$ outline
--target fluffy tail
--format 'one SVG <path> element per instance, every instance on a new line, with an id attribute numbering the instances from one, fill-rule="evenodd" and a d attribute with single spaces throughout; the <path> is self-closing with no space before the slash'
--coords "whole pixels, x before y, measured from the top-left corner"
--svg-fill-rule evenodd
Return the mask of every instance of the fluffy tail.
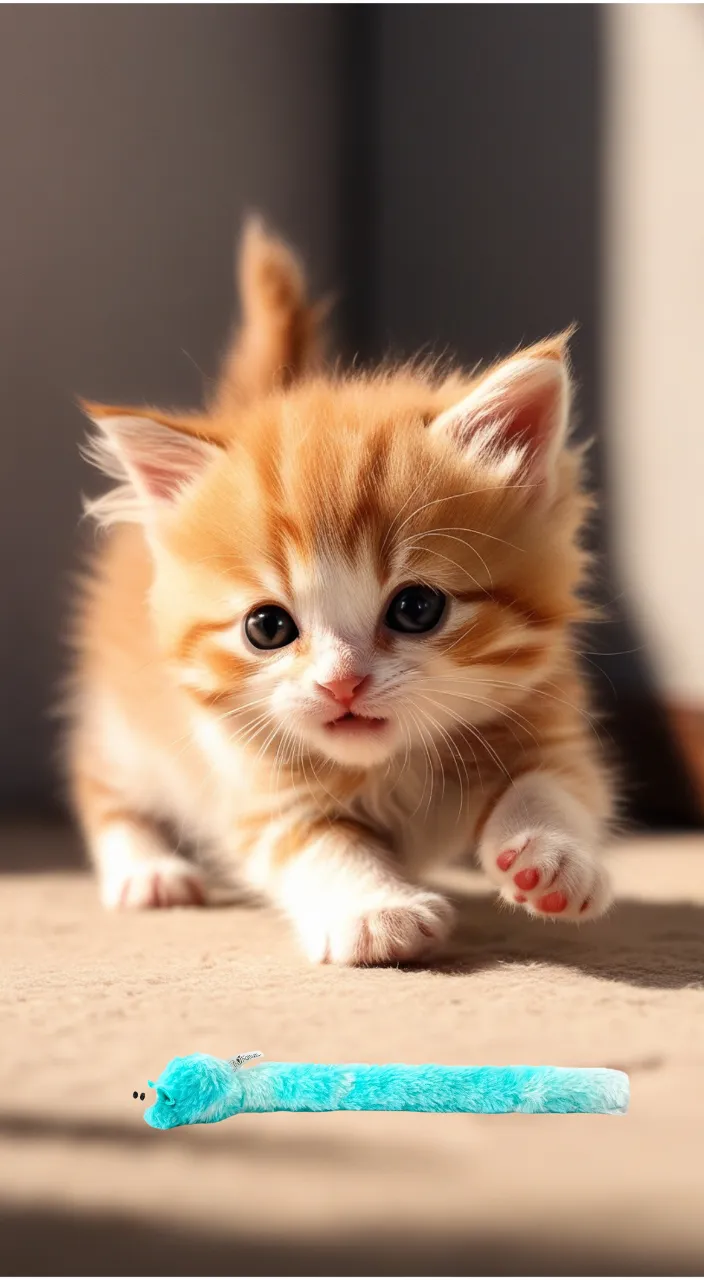
<path id="1" fill-rule="evenodd" d="M 329 308 L 326 302 L 311 305 L 308 300 L 304 271 L 296 255 L 283 241 L 269 233 L 259 217 L 251 217 L 246 224 L 238 256 L 237 274 L 242 316 L 225 357 L 214 397 L 213 409 L 226 411 L 256 398 L 278 387 L 286 387 L 317 367 L 322 358 L 321 324 Z"/>

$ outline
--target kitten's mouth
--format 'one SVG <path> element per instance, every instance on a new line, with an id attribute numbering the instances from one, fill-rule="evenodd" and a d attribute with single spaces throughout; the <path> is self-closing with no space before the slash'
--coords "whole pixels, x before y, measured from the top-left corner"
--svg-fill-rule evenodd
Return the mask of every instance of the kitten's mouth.
<path id="1" fill-rule="evenodd" d="M 357 735 L 381 732 L 388 724 L 388 719 L 366 716 L 349 711 L 335 719 L 326 723 L 324 727 L 330 732 L 340 735 Z"/>

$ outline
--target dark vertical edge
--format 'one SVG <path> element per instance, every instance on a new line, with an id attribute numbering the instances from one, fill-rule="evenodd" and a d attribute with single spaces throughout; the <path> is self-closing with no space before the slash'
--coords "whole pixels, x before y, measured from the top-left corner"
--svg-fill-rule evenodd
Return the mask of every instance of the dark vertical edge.
<path id="1" fill-rule="evenodd" d="M 340 129 L 339 134 L 341 189 L 340 257 L 343 274 L 339 312 L 342 346 L 346 359 L 366 362 L 374 352 L 375 324 L 375 275 L 377 240 L 376 231 L 378 186 L 378 122 L 379 16 L 375 5 L 350 4 L 339 6 L 341 57 Z"/>

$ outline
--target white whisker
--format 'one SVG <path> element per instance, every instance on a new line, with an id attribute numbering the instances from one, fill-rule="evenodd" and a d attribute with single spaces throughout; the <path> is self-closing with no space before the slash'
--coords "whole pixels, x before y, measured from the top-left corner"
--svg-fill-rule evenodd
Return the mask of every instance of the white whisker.
<path id="1" fill-rule="evenodd" d="M 485 593 L 485 589 L 478 580 L 467 569 L 454 559 L 434 550 L 433 548 L 427 548 L 425 547 L 421 549 L 427 554 L 433 555 L 438 558 L 442 559 L 452 565 L 463 573 L 473 582 L 480 592 Z M 414 547 L 413 549 L 419 549 Z"/>
<path id="2" fill-rule="evenodd" d="M 482 699 L 465 692 L 460 692 L 456 690 L 437 687 L 437 681 L 422 682 L 424 687 L 437 694 L 470 701 L 495 711 L 503 716 L 511 719 L 517 724 L 525 728 L 537 746 L 539 746 L 538 740 L 533 732 L 535 726 L 524 716 L 514 708 L 504 707 L 500 703 L 487 699 Z"/>
<path id="3" fill-rule="evenodd" d="M 419 801 L 411 816 L 414 817 L 417 813 L 423 801 L 429 777 L 430 775 L 430 787 L 428 799 L 426 806 L 426 818 L 429 811 L 432 795 L 433 788 L 432 783 L 433 776 L 432 763 L 425 739 L 425 735 L 423 727 L 419 722 L 415 714 L 415 709 L 409 708 L 409 713 L 418 731 L 425 755 L 426 765 L 423 788 Z"/>
<path id="4" fill-rule="evenodd" d="M 456 821 L 459 822 L 464 808 L 464 791 L 462 779 L 459 769 L 458 759 L 462 766 L 467 784 L 468 793 L 470 788 L 469 776 L 464 760 L 452 741 L 450 734 L 430 714 L 426 712 L 427 717 L 435 726 L 447 744 L 452 756 L 457 774 L 460 791 L 460 799 Z M 431 702 L 431 704 L 444 711 L 442 704 L 438 703 L 427 695 L 421 694 L 419 696 Z"/>
<path id="5" fill-rule="evenodd" d="M 417 508 L 399 525 L 397 533 L 417 515 L 433 506 L 446 502 L 490 492 L 495 492 L 495 485 L 444 496 L 430 501 Z M 534 484 L 514 484 L 510 485 L 502 485 L 502 492 L 512 490 L 534 488 Z"/>

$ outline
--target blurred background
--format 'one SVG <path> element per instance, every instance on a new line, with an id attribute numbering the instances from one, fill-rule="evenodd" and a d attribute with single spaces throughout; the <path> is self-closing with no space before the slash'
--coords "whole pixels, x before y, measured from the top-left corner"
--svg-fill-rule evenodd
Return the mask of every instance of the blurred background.
<path id="1" fill-rule="evenodd" d="M 303 251 L 316 288 L 337 293 L 337 344 L 349 357 L 448 351 L 469 366 L 578 321 L 574 352 L 580 431 L 598 441 L 591 459 L 603 509 L 594 537 L 601 554 L 597 592 L 609 615 L 585 643 L 585 662 L 626 769 L 631 817 L 647 825 L 692 825 L 700 811 L 691 781 L 704 740 L 702 522 L 696 479 L 703 449 L 697 376 L 702 342 L 702 174 L 691 163 L 701 119 L 702 6 L 482 5 L 183 5 L 7 5 L 0 9 L 0 159 L 4 190 L 0 215 L 0 376 L 4 396 L 2 538 L 4 552 L 0 746 L 0 809 L 9 813 L 52 814 L 63 804 L 52 752 L 57 728 L 48 715 L 65 659 L 61 643 L 76 556 L 81 493 L 97 485 L 77 454 L 84 427 L 73 397 L 192 405 L 215 368 L 231 317 L 233 241 L 246 211 L 258 209 Z"/>
<path id="2" fill-rule="evenodd" d="M 81 496 L 98 482 L 78 457 L 84 425 L 73 398 L 192 405 L 214 371 L 233 314 L 232 247 L 245 213 L 257 209 L 303 252 L 316 292 L 336 293 L 335 334 L 340 351 L 364 361 L 423 350 L 453 353 L 467 366 L 579 322 L 573 347 L 580 436 L 596 438 L 590 464 L 602 506 L 591 536 L 599 557 L 596 592 L 607 613 L 585 640 L 585 665 L 624 769 L 629 822 L 642 831 L 696 829 L 704 813 L 704 520 L 702 505 L 701 353 L 704 346 L 704 13 L 702 5 L 246 5 L 34 5 L 0 6 L 0 381 L 4 409 L 0 543 L 4 548 L 0 744 L 0 818 L 52 824 L 64 816 L 56 762 L 57 725 L 49 713 L 65 663 L 63 635 L 79 543 Z M 23 870 L 46 848 L 54 860 L 76 861 L 76 844 L 16 836 L 0 850 L 6 869 Z M 86 1268 L 101 1265 L 105 1236 L 80 1224 Z M 70 1219 L 62 1218 L 47 1235 L 78 1266 Z M 13 1216 L 8 1238 L 22 1251 L 35 1219 Z M 163 1247 L 137 1235 L 125 1266 Z M 323 1253 L 303 1257 L 302 1268 L 332 1265 Z M 250 1266 L 281 1268 L 276 1251 Z M 164 1268 L 174 1270 L 180 1246 L 165 1255 Z M 349 1267 L 362 1266 L 353 1244 Z M 412 1248 L 397 1265 L 413 1266 Z"/>

